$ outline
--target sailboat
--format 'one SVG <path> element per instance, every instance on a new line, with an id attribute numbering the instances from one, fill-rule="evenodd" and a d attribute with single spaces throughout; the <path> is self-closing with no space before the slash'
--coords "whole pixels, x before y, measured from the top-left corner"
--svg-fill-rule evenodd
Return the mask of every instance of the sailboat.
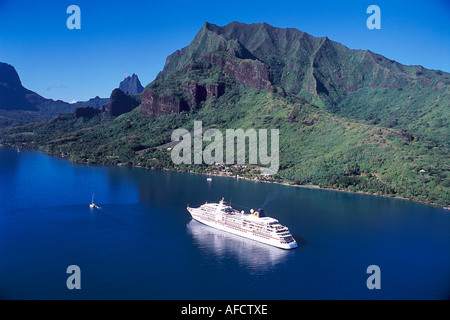
<path id="1" fill-rule="evenodd" d="M 92 200 L 90 205 L 89 203 L 89 207 L 95 209 L 99 209 L 100 207 L 94 203 L 94 193 L 92 196 Z"/>

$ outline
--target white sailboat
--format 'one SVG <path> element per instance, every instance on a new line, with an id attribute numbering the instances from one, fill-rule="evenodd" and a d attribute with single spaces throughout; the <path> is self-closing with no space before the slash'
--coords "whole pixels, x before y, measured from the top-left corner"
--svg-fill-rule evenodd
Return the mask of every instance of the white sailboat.
<path id="1" fill-rule="evenodd" d="M 89 203 L 89 207 L 95 209 L 99 209 L 100 207 L 94 203 L 94 193 L 92 196 L 92 200 L 90 205 Z"/>

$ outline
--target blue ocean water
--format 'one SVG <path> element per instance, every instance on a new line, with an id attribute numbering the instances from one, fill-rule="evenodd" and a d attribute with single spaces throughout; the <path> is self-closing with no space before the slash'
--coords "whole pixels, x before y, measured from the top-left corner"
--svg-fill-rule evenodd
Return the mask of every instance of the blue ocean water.
<path id="1" fill-rule="evenodd" d="M 7 149 L 0 149 L 0 299 L 294 299 L 448 299 L 450 295 L 450 211 L 402 200 L 356 194 L 299 188 L 215 176 L 209 183 L 203 175 L 123 167 L 82 165 L 34 151 Z M 239 209 L 256 208 L 264 204 L 266 214 L 287 225 L 300 245 L 297 249 L 288 251 L 271 247 L 207 227 L 191 219 L 186 209 L 187 204 L 194 206 L 219 200 L 223 197 Z M 81 269 L 81 290 L 68 290 L 66 268 L 75 264 Z M 376 264 L 381 270 L 381 289 L 368 290 L 366 268 Z M 94 192 L 100 210 L 90 209 L 88 205 Z"/>

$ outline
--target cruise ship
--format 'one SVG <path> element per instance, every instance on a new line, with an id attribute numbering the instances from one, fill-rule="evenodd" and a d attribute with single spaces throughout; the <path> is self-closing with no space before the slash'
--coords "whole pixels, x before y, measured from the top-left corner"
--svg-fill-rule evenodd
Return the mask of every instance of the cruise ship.
<path id="1" fill-rule="evenodd" d="M 297 243 L 287 227 L 280 224 L 276 219 L 269 217 L 265 217 L 263 209 L 259 209 L 255 211 L 253 209 L 247 214 L 243 211 L 235 210 L 225 202 L 223 198 L 219 203 L 206 203 L 197 208 L 192 208 L 188 206 L 187 208 L 193 219 L 212 227 L 254 240 L 283 249 L 292 249 L 297 247 Z"/>

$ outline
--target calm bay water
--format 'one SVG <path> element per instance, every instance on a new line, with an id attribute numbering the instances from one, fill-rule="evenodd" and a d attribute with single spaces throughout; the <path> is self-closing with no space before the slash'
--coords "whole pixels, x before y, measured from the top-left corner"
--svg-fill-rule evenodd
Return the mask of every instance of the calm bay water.
<path id="1" fill-rule="evenodd" d="M 314 190 L 217 177 L 208 183 L 203 175 L 119 167 L 79 165 L 35 151 L 0 149 L 0 298 L 5 299 L 448 299 L 450 295 L 450 211 L 401 200 L 321 190 Z M 206 201 L 217 202 L 222 196 L 239 209 L 256 208 L 264 204 L 265 212 L 287 225 L 300 245 L 297 249 L 288 251 L 271 247 L 209 228 L 191 219 L 185 205 L 198 206 Z M 381 270 L 381 290 L 369 290 L 366 285 L 368 265 L 378 265 Z M 81 290 L 67 290 L 68 265 L 78 265 L 81 270 Z M 93 210 L 88 207 L 93 192 L 101 210 Z"/>

